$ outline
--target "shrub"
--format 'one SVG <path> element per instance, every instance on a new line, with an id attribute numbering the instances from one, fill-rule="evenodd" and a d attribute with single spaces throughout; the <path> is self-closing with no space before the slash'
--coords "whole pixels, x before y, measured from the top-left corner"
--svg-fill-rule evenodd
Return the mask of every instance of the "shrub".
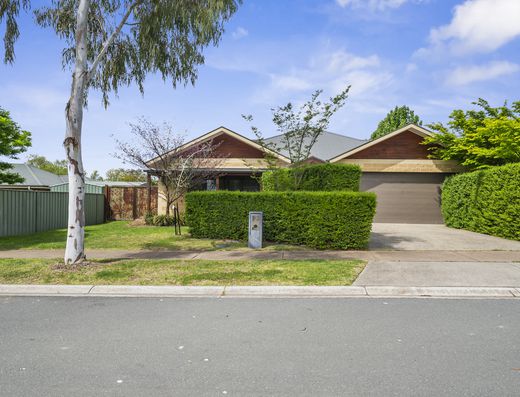
<path id="1" fill-rule="evenodd" d="M 145 222 L 147 225 L 156 226 L 173 226 L 175 223 L 175 219 L 173 215 L 158 215 L 149 214 L 145 215 Z M 179 221 L 182 226 L 183 222 L 182 217 Z"/>
<path id="2" fill-rule="evenodd" d="M 264 191 L 292 191 L 296 190 L 305 191 L 359 191 L 359 183 L 361 174 L 361 170 L 358 165 L 350 164 L 334 164 L 326 163 L 293 168 L 287 168 L 264 172 L 262 178 L 262 187 Z M 295 185 L 295 173 L 297 178 L 301 178 L 301 182 L 297 188 Z"/>
<path id="3" fill-rule="evenodd" d="M 520 240 L 520 162 L 503 166 L 490 168 L 485 170 L 456 175 L 447 179 L 443 185 L 442 196 L 442 212 L 446 225 L 457 228 L 463 228 L 473 231 L 516 240 Z"/>
<path id="4" fill-rule="evenodd" d="M 376 201 L 374 193 L 344 192 L 263 192 L 257 193 L 216 191 L 218 192 L 193 192 L 186 195 L 186 217 L 192 236 L 200 238 L 212 238 L 246 240 L 248 231 L 248 211 L 264 211 L 264 239 L 268 241 L 296 244 L 322 249 L 362 249 L 367 247 L 371 229 L 372 220 L 375 212 Z"/>

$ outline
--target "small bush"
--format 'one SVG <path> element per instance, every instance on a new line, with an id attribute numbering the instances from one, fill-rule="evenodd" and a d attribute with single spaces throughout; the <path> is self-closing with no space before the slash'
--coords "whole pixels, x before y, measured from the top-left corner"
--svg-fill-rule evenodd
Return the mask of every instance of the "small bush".
<path id="1" fill-rule="evenodd" d="M 374 193 L 344 192 L 263 192 L 257 193 L 216 191 L 218 192 L 191 192 L 186 197 L 186 219 L 193 237 L 243 240 L 247 240 L 249 211 L 264 211 L 264 240 L 269 241 L 303 245 L 320 249 L 362 249 L 367 247 L 370 235 L 372 220 L 375 213 L 376 199 Z"/>
<path id="2" fill-rule="evenodd" d="M 443 185 L 442 194 L 442 212 L 446 225 L 456 228 L 461 228 L 473 231 L 516 240 L 520 240 L 520 163 L 516 163 L 453 176 L 447 179 Z"/>
<path id="3" fill-rule="evenodd" d="M 147 214 L 145 217 L 145 222 L 147 225 L 156 226 L 172 226 L 175 224 L 175 220 L 174 216 L 170 215 L 153 215 Z M 181 224 L 182 226 L 182 220 L 178 220 Z"/>
<path id="4" fill-rule="evenodd" d="M 359 165 L 349 164 L 334 164 L 326 163 L 294 168 L 287 168 L 264 172 L 262 176 L 262 185 L 263 191 L 293 191 L 297 190 L 304 191 L 359 191 L 359 187 L 361 172 Z M 296 186 L 295 179 L 301 180 L 299 186 Z"/>

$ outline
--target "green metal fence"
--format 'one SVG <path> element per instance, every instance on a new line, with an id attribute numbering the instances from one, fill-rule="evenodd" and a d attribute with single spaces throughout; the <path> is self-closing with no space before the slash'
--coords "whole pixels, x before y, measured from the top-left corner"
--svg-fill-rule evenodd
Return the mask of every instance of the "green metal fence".
<path id="1" fill-rule="evenodd" d="M 10 236 L 35 233 L 47 230 L 65 228 L 67 227 L 68 193 L 62 192 L 40 192 L 30 191 L 0 190 L 0 236 Z M 104 223 L 104 194 L 85 194 L 85 213 L 87 225 L 96 224 Z"/>

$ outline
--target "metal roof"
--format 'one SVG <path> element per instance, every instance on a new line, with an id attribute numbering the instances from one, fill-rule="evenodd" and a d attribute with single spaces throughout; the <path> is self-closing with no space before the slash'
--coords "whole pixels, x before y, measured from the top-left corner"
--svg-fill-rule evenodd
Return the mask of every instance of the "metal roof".
<path id="1" fill-rule="evenodd" d="M 327 160 L 337 156 L 343 153 L 351 150 L 368 142 L 369 141 L 350 137 L 330 132 L 325 132 L 321 134 L 312 148 L 310 155 L 322 160 Z M 266 143 L 274 144 L 282 155 L 288 156 L 288 152 L 280 149 L 283 135 L 278 135 L 273 137 L 264 139 Z"/>
<path id="2" fill-rule="evenodd" d="M 22 163 L 22 164 L 14 163 L 16 164 L 10 164 L 14 167 L 6 171 L 18 174 L 24 178 L 24 182 L 18 183 L 14 185 L 21 186 L 49 186 L 67 182 L 68 179 L 66 175 L 57 175 L 47 171 L 45 171 L 30 165 Z"/>

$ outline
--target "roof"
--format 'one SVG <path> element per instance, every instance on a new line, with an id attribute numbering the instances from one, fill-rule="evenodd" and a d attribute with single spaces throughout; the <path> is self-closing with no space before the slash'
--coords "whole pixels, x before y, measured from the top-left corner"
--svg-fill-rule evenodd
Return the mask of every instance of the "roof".
<path id="1" fill-rule="evenodd" d="M 311 150 L 310 156 L 323 160 L 327 160 L 340 154 L 349 151 L 366 143 L 368 141 L 330 132 L 325 132 L 320 135 Z M 264 139 L 266 143 L 274 144 L 277 147 L 282 146 L 281 141 L 284 135 L 278 135 L 273 137 Z M 288 157 L 288 152 L 281 149 L 280 153 Z"/>
<path id="2" fill-rule="evenodd" d="M 281 160 L 289 162 L 289 159 L 284 155 L 274 151 L 266 149 L 256 142 L 225 127 L 221 126 L 203 135 L 184 144 L 173 150 L 177 151 L 181 151 L 195 144 L 201 143 L 217 137 L 223 134 L 226 134 L 235 138 L 253 147 L 263 151 L 266 150 Z M 147 163 L 150 167 L 159 157 L 152 158 Z"/>
<path id="3" fill-rule="evenodd" d="M 432 136 L 432 132 L 421 126 L 413 124 L 409 124 L 397 130 L 373 140 L 369 140 L 364 142 L 363 144 L 345 151 L 342 153 L 332 158 L 330 158 L 330 162 L 335 162 L 341 160 L 369 147 L 376 145 L 386 140 L 404 132 L 409 131 L 414 133 L 422 137 Z"/>
<path id="4" fill-rule="evenodd" d="M 104 187 L 104 186 L 115 187 L 138 187 L 145 186 L 146 182 L 124 181 L 104 181 L 93 180 L 86 178 L 85 183 L 85 184 Z M 57 184 L 52 186 L 67 184 L 68 184 L 68 181 Z"/>
<path id="5" fill-rule="evenodd" d="M 125 181 L 95 181 L 87 179 L 85 183 L 87 184 L 105 187 L 103 186 L 116 187 L 138 187 L 145 186 L 147 182 Z"/>
<path id="6" fill-rule="evenodd" d="M 7 171 L 9 172 L 16 173 L 23 177 L 24 181 L 20 183 L 15 184 L 12 186 L 50 186 L 67 182 L 68 178 L 66 175 L 57 175 L 53 173 L 46 171 L 24 163 L 20 164 L 16 163 L 12 164 L 13 168 Z"/>

